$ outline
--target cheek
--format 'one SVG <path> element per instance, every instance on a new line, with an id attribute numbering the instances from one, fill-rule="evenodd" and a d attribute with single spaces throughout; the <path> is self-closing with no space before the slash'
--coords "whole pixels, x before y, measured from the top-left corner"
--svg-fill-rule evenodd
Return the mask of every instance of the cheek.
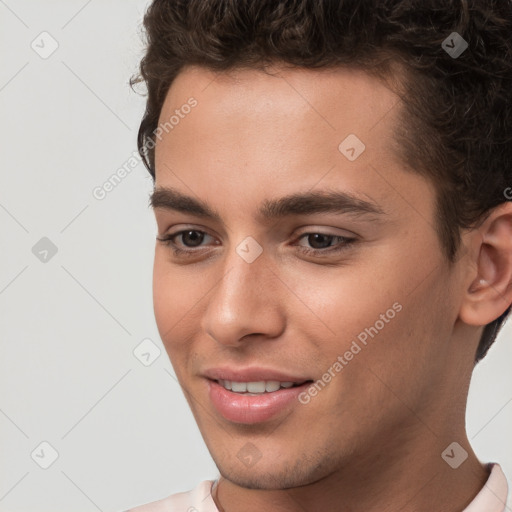
<path id="1" fill-rule="evenodd" d="M 153 304 L 156 323 L 162 340 L 166 349 L 171 339 L 176 339 L 175 332 L 179 325 L 178 321 L 185 316 L 187 300 L 185 296 L 187 292 L 182 278 L 180 278 L 179 269 L 172 269 L 166 260 L 165 256 L 157 249 L 155 256 L 153 272 Z"/>
<path id="2" fill-rule="evenodd" d="M 451 320 L 450 299 L 442 294 L 442 289 L 446 280 L 440 271 L 431 273 L 427 279 L 419 268 L 417 272 L 400 276 L 395 274 L 395 285 L 391 292 L 373 298 L 369 303 L 370 315 L 364 315 L 366 325 L 360 322 L 358 330 L 367 342 L 358 357 L 366 368 L 356 379 L 367 379 L 373 389 L 371 393 L 382 401 L 386 400 L 396 403 L 399 408 L 401 403 L 414 407 L 421 403 L 430 392 L 435 374 L 442 373 L 445 362 L 445 352 L 449 342 Z M 364 381 L 359 383 L 364 390 Z M 358 305 L 363 308 L 363 302 Z"/>
<path id="3" fill-rule="evenodd" d="M 304 273 L 290 277 L 290 281 L 295 283 L 295 290 L 297 295 L 302 298 L 308 309 L 320 319 L 323 326 L 322 331 L 332 339 L 337 339 L 339 346 L 333 345 L 332 349 L 343 349 L 343 340 L 349 342 L 366 328 L 373 326 L 378 320 L 381 325 L 380 316 L 388 311 L 390 322 L 400 314 L 395 310 L 401 308 L 392 305 L 401 297 L 397 292 L 397 284 L 385 269 L 380 264 L 380 276 L 374 267 L 368 268 L 354 261 L 353 265 L 348 265 L 324 274 L 310 275 Z M 302 306 L 305 315 L 304 319 L 315 318 Z M 302 307 L 297 302 L 297 308 Z M 325 344 L 321 350 L 325 351 Z"/>
<path id="4" fill-rule="evenodd" d="M 176 317 L 180 310 L 184 309 L 197 293 L 198 284 L 201 279 L 196 272 L 190 270 L 191 267 L 175 265 L 171 263 L 167 248 L 161 247 L 157 247 L 155 253 L 153 271 L 153 299 L 155 308 L 155 312 L 162 313 L 165 318 L 169 316 Z"/>
<path id="5" fill-rule="evenodd" d="M 162 334 L 161 328 L 168 317 L 168 314 L 172 314 L 173 308 L 171 307 L 173 300 L 173 295 L 170 291 L 169 284 L 169 279 L 164 270 L 164 266 L 158 256 L 158 248 L 155 252 L 155 257 L 153 271 L 153 304 L 156 322 Z"/>
<path id="6" fill-rule="evenodd" d="M 328 333 L 328 339 L 317 336 L 318 349 L 325 359 L 324 364 L 335 362 L 337 356 L 349 351 L 348 358 L 379 368 L 383 373 L 396 375 L 410 370 L 430 348 L 424 343 L 434 331 L 436 315 L 428 309 L 429 298 L 434 292 L 427 283 L 415 291 L 411 291 L 421 279 L 421 271 L 410 261 L 398 260 L 381 254 L 378 260 L 341 270 L 337 278 L 324 279 L 320 287 L 317 279 L 314 286 L 305 286 L 300 294 L 307 298 L 314 311 L 328 328 L 321 331 Z M 316 339 L 310 329 L 311 339 Z M 435 280 L 440 276 L 429 276 Z M 302 329 L 308 330 L 307 324 Z"/>
<path id="7" fill-rule="evenodd" d="M 211 288 L 210 280 L 203 274 L 190 270 L 191 267 L 181 267 L 170 264 L 167 254 L 162 250 L 156 250 L 153 272 L 153 303 L 154 315 L 161 339 L 170 357 L 193 346 L 194 339 L 197 337 L 201 316 L 204 312 L 205 303 L 208 293 Z"/>
<path id="8" fill-rule="evenodd" d="M 183 334 L 179 331 L 183 323 L 178 320 L 184 317 L 185 313 L 181 301 L 177 300 L 179 296 L 179 287 L 177 290 L 174 282 L 178 280 L 172 278 L 168 271 L 162 271 L 163 267 L 155 264 L 153 276 L 153 300 L 154 314 L 159 334 L 168 356 L 171 363 L 177 376 L 180 375 L 182 367 L 184 367 L 187 355 L 184 351 L 187 345 L 183 341 Z"/>

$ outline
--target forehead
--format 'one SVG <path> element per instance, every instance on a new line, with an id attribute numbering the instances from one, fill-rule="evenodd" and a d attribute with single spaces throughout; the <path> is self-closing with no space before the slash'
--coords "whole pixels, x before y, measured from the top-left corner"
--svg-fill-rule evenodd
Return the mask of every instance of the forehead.
<path id="1" fill-rule="evenodd" d="M 362 71 L 342 68 L 317 70 L 291 69 L 276 66 L 267 73 L 253 69 L 241 69 L 218 73 L 199 67 L 188 67 L 179 74 L 168 93 L 159 119 L 161 126 L 172 117 L 179 116 L 179 122 L 163 133 L 156 146 L 156 185 L 179 188 L 186 193 L 192 192 L 211 202 L 220 197 L 245 210 L 259 198 L 289 194 L 293 189 L 334 188 L 369 197 L 389 211 L 393 201 L 399 200 L 405 209 L 415 202 L 426 216 L 432 211 L 428 202 L 430 185 L 418 175 L 407 170 L 397 156 L 393 132 L 401 106 L 397 96 L 381 81 Z M 346 151 L 354 147 L 357 159 L 349 159 Z M 195 103 L 193 108 L 183 108 L 192 97 Z M 404 202 L 404 191 L 410 200 Z"/>
<path id="2" fill-rule="evenodd" d="M 304 68 L 292 69 L 274 65 L 265 72 L 258 69 L 236 69 L 220 72 L 216 72 L 197 66 L 189 66 L 180 72 L 170 88 L 161 112 L 160 122 L 163 122 L 191 96 L 196 98 L 203 114 L 202 123 L 209 117 L 216 122 L 219 128 L 229 125 L 230 121 L 238 123 L 243 120 L 258 122 L 268 133 L 275 133 L 284 126 L 290 127 L 293 122 L 298 127 L 307 123 L 337 132 L 340 136 L 345 132 L 358 131 L 361 136 L 373 128 L 398 104 L 398 98 L 384 82 L 360 70 L 339 68 L 313 70 Z"/>

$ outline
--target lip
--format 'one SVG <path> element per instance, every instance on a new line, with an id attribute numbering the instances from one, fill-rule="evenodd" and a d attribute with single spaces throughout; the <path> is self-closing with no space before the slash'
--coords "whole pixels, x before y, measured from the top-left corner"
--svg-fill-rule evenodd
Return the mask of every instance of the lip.
<path id="1" fill-rule="evenodd" d="M 282 388 L 278 391 L 252 396 L 227 390 L 215 380 L 207 379 L 209 396 L 212 403 L 216 409 L 226 420 L 237 423 L 248 424 L 261 423 L 290 410 L 293 407 L 299 405 L 298 396 L 308 388 L 312 382 L 308 381 L 299 386 L 288 388 Z M 262 380 L 279 380 L 283 382 L 281 379 L 259 379 Z"/>
<path id="2" fill-rule="evenodd" d="M 210 368 L 203 372 L 203 376 L 204 376 L 211 380 L 226 380 L 240 382 L 276 381 L 283 382 L 288 382 L 301 383 L 310 380 L 314 380 L 309 376 L 303 376 L 283 373 L 282 371 L 261 367 L 234 368 L 222 367 L 218 367 L 216 368 Z"/>

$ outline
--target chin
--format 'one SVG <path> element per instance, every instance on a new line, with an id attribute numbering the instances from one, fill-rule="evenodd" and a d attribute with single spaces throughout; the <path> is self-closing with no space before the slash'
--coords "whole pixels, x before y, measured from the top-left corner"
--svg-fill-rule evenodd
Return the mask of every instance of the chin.
<path id="1" fill-rule="evenodd" d="M 310 482 L 305 482 L 293 475 L 287 472 L 286 474 L 275 472 L 255 472 L 254 470 L 250 470 L 243 472 L 232 470 L 225 473 L 221 471 L 221 475 L 226 479 L 239 486 L 247 489 L 268 490 L 277 490 L 297 487 Z"/>
<path id="2" fill-rule="evenodd" d="M 311 484 L 325 476 L 326 475 L 320 473 L 319 465 L 311 461 L 309 462 L 300 459 L 294 461 L 277 463 L 277 461 L 269 461 L 265 463 L 261 460 L 251 467 L 240 467 L 244 465 L 239 463 L 233 464 L 222 464 L 215 461 L 220 473 L 222 477 L 241 487 L 248 489 L 269 490 L 274 490 L 294 488 Z"/>

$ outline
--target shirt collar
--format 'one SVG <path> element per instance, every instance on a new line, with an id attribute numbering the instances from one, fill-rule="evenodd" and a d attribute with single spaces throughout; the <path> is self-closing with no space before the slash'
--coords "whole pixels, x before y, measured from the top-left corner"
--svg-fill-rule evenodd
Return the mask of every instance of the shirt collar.
<path id="1" fill-rule="evenodd" d="M 461 512 L 505 512 L 506 508 L 506 503 L 508 495 L 508 486 L 506 478 L 499 464 L 495 463 L 490 463 L 486 465 L 490 472 L 489 477 L 483 488 L 469 505 Z"/>

